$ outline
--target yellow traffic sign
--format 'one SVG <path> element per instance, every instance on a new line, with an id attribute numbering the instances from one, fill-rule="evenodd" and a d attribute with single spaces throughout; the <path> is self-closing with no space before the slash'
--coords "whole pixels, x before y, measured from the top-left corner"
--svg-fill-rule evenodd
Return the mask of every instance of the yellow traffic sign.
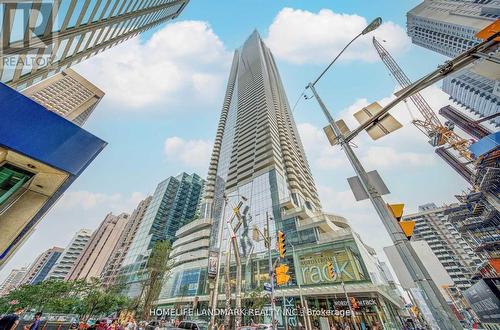
<path id="1" fill-rule="evenodd" d="M 404 206 L 404 204 L 387 204 L 393 215 L 398 221 L 400 221 L 403 214 Z"/>
<path id="2" fill-rule="evenodd" d="M 408 239 L 411 239 L 414 229 L 415 225 L 415 221 L 401 221 L 399 223 L 404 233 Z"/>

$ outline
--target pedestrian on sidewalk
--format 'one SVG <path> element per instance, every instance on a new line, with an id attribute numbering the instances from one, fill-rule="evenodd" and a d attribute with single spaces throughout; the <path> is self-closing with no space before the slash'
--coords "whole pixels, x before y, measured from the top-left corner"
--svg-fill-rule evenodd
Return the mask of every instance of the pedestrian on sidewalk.
<path id="1" fill-rule="evenodd" d="M 34 317 L 33 322 L 29 325 L 24 326 L 24 330 L 40 330 L 41 328 L 41 320 L 42 312 L 37 312 Z"/>
<path id="2" fill-rule="evenodd" d="M 19 322 L 19 318 L 22 313 L 24 312 L 24 308 L 16 308 L 15 312 L 11 314 L 9 314 L 0 319 L 0 330 L 14 330 L 17 326 Z"/>

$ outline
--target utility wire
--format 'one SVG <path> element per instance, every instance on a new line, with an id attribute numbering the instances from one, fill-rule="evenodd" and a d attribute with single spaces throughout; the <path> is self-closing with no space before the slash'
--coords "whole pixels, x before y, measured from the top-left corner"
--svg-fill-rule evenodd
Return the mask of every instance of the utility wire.
<path id="1" fill-rule="evenodd" d="M 293 114 L 298 104 L 302 98 L 305 94 L 305 88 L 299 96 L 292 109 L 292 112 Z"/>

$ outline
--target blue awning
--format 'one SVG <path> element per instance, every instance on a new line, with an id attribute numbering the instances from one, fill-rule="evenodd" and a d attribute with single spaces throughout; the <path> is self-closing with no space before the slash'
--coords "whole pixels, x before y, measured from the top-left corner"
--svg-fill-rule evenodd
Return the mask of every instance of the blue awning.
<path id="1" fill-rule="evenodd" d="M 41 105 L 7 86 L 0 83 L 0 145 L 47 164 L 76 176 L 80 175 L 83 171 L 107 144 L 107 143 L 78 126 L 45 108 Z"/>
<path id="2" fill-rule="evenodd" d="M 500 141 L 500 132 L 496 132 L 486 136 L 471 145 L 469 149 L 473 153 L 476 158 L 484 155 L 494 150 L 499 147 Z"/>

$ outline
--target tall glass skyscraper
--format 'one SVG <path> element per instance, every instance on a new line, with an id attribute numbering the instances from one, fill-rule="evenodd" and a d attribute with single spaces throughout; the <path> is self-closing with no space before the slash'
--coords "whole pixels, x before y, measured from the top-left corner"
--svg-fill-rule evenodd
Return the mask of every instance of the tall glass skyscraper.
<path id="1" fill-rule="evenodd" d="M 212 235 L 214 244 L 219 241 L 218 231 L 223 205 L 223 194 L 244 196 L 249 202 L 249 224 L 264 228 L 266 221 L 266 213 L 276 221 L 271 221 L 271 233 L 276 232 L 276 224 L 283 227 L 280 205 L 288 205 L 299 208 L 305 212 L 319 211 L 321 207 L 315 186 L 281 81 L 273 56 L 261 39 L 256 30 L 239 50 L 235 52 L 227 88 L 226 95 L 213 149 L 207 180 L 203 212 L 213 211 L 214 222 Z M 306 241 L 316 240 L 312 229 L 297 232 Z M 255 252 L 265 250 L 264 243 L 255 245 Z M 239 197 L 232 197 L 233 204 Z M 228 206 L 227 213 L 232 212 Z M 244 241 L 251 244 L 246 238 Z"/>
<path id="2" fill-rule="evenodd" d="M 201 177 L 196 174 L 190 174 L 182 173 L 175 177 L 171 177 L 158 184 L 152 199 L 147 208 L 140 225 L 127 253 L 119 273 L 120 282 L 126 285 L 128 295 L 134 297 L 140 293 L 143 274 L 150 254 L 154 245 L 158 241 L 162 241 L 166 240 L 171 242 L 174 240 L 176 231 L 182 226 L 191 221 L 197 217 L 198 206 L 203 189 L 204 181 Z"/>
<path id="3" fill-rule="evenodd" d="M 5 1 L 0 4 L 0 21 L 2 28 L 0 76 L 2 82 L 16 89 L 21 90 L 54 74 L 116 45 L 164 22 L 176 18 L 186 6 L 189 0 L 160 0 L 156 1 L 122 0 L 43 0 L 39 1 Z"/>
<path id="4" fill-rule="evenodd" d="M 397 294 L 390 292 L 387 281 L 372 249 L 365 245 L 343 217 L 322 212 L 316 188 L 273 55 L 255 30 L 241 48 L 235 51 L 209 168 L 203 203 L 200 209 L 200 220 L 179 229 L 173 252 L 176 268 L 165 285 L 158 303 L 164 305 L 192 302 L 195 295 L 201 305 L 207 306 L 215 287 L 214 262 L 219 247 L 222 255 L 220 271 L 225 273 L 225 252 L 231 235 L 226 224 L 233 214 L 233 209 L 239 201 L 244 201 L 241 210 L 243 222 L 236 233 L 241 264 L 241 287 L 246 299 L 251 292 L 261 292 L 265 284 L 270 282 L 267 248 L 262 240 L 253 235 L 255 226 L 263 232 L 269 217 L 273 260 L 277 257 L 275 242 L 277 231 L 281 229 L 286 234 L 287 252 L 280 262 L 288 265 L 291 282 L 276 289 L 276 297 L 286 296 L 289 305 L 294 306 L 300 300 L 297 285 L 301 285 L 303 295 L 311 309 L 334 305 L 336 310 L 346 308 L 341 283 L 345 283 L 346 289 L 358 299 L 366 302 L 363 312 L 365 325 L 373 325 L 380 317 L 388 328 L 398 328 L 395 310 L 399 303 Z M 229 266 L 231 287 L 235 288 L 236 263 L 233 257 Z M 219 272 L 219 308 L 224 298 L 224 277 Z M 326 270 L 328 261 L 334 263 L 337 274 L 331 278 Z M 294 327 L 298 325 L 299 317 L 290 315 L 287 323 Z M 210 262 L 206 261 L 203 266 L 195 257 L 210 254 Z M 207 252 L 206 233 L 210 229 L 211 233 Z M 376 313 L 375 305 L 379 307 L 380 315 Z M 221 237 L 219 231 L 224 224 Z"/>

